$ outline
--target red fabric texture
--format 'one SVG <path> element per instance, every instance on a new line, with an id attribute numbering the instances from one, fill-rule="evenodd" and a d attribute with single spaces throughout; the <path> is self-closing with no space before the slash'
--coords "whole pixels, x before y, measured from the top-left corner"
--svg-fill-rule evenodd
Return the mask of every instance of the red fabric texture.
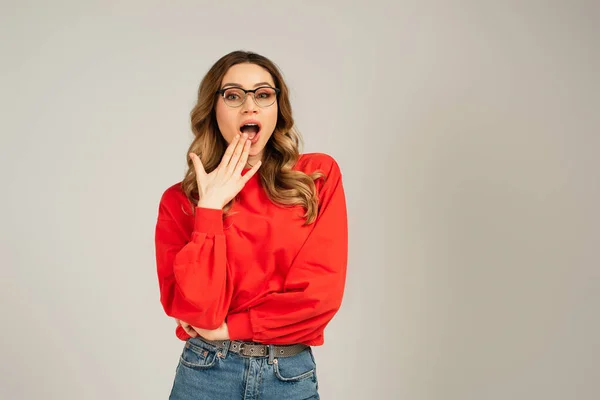
<path id="1" fill-rule="evenodd" d="M 317 170 L 326 176 L 315 181 L 319 203 L 318 217 L 313 224 L 304 225 L 304 209 L 301 205 L 283 206 L 270 202 L 257 172 L 238 195 L 228 217 L 223 218 L 223 211 L 194 206 L 195 214 L 179 183 L 168 188 L 161 197 L 155 233 L 156 260 L 161 303 L 167 315 L 203 329 L 217 329 L 223 322 L 227 323 L 231 340 L 253 341 L 268 344 L 286 344 L 301 343 L 316 346 L 324 344 L 324 330 L 341 306 L 346 279 L 348 244 L 348 233 L 346 203 L 340 168 L 331 156 L 321 153 L 302 154 L 294 168 L 309 174 Z M 175 334 L 180 340 L 187 340 L 190 336 L 178 325 Z"/>

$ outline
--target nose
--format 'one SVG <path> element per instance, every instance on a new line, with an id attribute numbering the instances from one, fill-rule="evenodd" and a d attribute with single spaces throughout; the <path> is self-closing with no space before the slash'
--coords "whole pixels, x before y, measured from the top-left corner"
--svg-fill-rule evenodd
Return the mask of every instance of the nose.
<path id="1" fill-rule="evenodd" d="M 254 95 L 254 93 L 248 93 L 242 105 L 242 111 L 245 112 L 255 112 L 258 107 L 255 102 Z"/>

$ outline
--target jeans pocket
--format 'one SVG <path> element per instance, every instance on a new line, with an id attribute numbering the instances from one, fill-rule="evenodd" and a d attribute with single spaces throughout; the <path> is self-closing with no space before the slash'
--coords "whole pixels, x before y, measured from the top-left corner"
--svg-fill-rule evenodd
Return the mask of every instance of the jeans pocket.
<path id="1" fill-rule="evenodd" d="M 290 357 L 285 357 L 277 358 L 273 365 L 273 370 L 276 377 L 278 380 L 286 382 L 295 382 L 311 378 L 315 379 L 316 364 L 310 347 L 300 353 Z"/>
<path id="2" fill-rule="evenodd" d="M 206 348 L 192 343 L 188 340 L 185 345 L 180 358 L 180 363 L 188 368 L 197 369 L 208 369 L 214 366 L 217 360 L 217 352 L 216 348 Z"/>

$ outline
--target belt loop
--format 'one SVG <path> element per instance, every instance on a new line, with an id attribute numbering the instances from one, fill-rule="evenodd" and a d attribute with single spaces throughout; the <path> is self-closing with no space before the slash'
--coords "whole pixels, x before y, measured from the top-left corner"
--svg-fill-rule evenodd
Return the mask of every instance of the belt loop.
<path id="1" fill-rule="evenodd" d="M 230 340 L 223 340 L 220 344 L 219 346 L 223 346 L 221 352 L 224 359 L 227 356 L 228 352 L 231 342 Z"/>
<path id="2" fill-rule="evenodd" d="M 273 364 L 273 362 L 275 355 L 275 351 L 273 343 L 268 345 L 269 349 L 269 353 L 268 364 L 271 365 Z"/>

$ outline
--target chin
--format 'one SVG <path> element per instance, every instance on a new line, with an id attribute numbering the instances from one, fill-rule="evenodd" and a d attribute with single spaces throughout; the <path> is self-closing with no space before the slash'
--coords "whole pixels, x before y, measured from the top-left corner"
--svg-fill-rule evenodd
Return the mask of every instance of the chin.
<path id="1" fill-rule="evenodd" d="M 251 146 L 249 153 L 249 155 L 255 156 L 256 155 L 264 151 L 266 144 L 264 143 L 259 142 Z"/>
<path id="2" fill-rule="evenodd" d="M 262 148 L 253 149 L 249 152 L 249 156 L 256 156 L 260 154 L 264 149 L 264 147 L 260 147 Z"/>

